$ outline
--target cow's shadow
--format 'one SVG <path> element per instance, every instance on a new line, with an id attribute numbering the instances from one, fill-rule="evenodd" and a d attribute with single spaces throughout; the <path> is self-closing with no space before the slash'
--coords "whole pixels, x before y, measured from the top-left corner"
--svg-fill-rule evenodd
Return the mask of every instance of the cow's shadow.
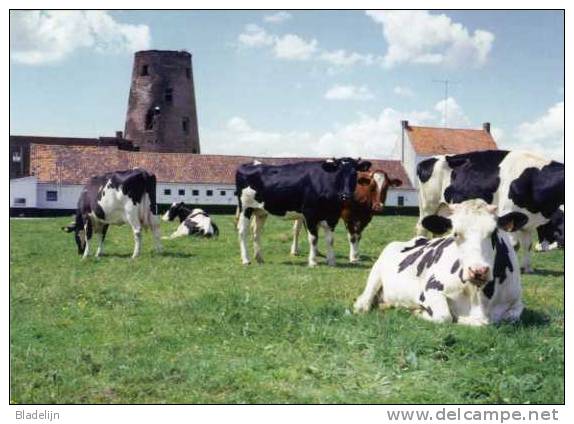
<path id="1" fill-rule="evenodd" d="M 366 269 L 371 267 L 371 265 L 364 263 L 358 263 L 352 264 L 348 262 L 343 262 L 343 260 L 338 260 L 335 267 L 331 267 L 327 265 L 327 263 L 323 260 L 318 261 L 317 267 L 340 268 L 361 269 Z M 282 265 L 295 266 L 304 267 L 308 267 L 308 262 L 306 261 L 295 262 L 295 261 L 284 260 L 279 263 Z"/>
<path id="2" fill-rule="evenodd" d="M 184 258 L 191 258 L 195 256 L 195 255 L 187 253 L 177 252 L 167 252 L 165 251 L 160 253 L 154 252 L 150 253 L 152 257 L 163 257 Z M 131 258 L 133 253 L 103 253 L 99 258 L 107 258 L 105 257 L 114 258 Z M 136 260 L 140 259 L 144 256 L 140 255 Z"/>
<path id="3" fill-rule="evenodd" d="M 564 275 L 564 271 L 560 271 L 548 269 L 534 269 L 532 273 L 527 275 L 547 276 L 558 277 L 563 277 Z"/>
<path id="4" fill-rule="evenodd" d="M 551 317 L 547 314 L 543 312 L 527 308 L 526 307 L 523 311 L 519 321 L 515 325 L 522 327 L 537 327 L 546 326 L 551 323 Z"/>

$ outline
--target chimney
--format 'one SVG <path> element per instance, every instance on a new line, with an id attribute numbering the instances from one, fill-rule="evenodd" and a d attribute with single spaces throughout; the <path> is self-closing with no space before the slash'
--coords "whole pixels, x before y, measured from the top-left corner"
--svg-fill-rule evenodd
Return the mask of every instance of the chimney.
<path id="1" fill-rule="evenodd" d="M 402 120 L 401 123 L 402 130 L 401 131 L 401 163 L 404 164 L 405 158 L 405 130 L 408 130 L 409 127 L 408 120 Z"/>
<path id="2" fill-rule="evenodd" d="M 115 134 L 115 138 L 119 139 L 123 139 L 123 132 L 121 131 L 116 131 Z"/>
<path id="3" fill-rule="evenodd" d="M 408 130 L 409 128 L 409 124 L 408 120 L 403 120 L 402 119 L 401 124 L 403 130 Z"/>
<path id="4" fill-rule="evenodd" d="M 485 131 L 490 134 L 491 129 L 491 125 L 490 122 L 484 122 L 482 126 L 484 131 Z"/>

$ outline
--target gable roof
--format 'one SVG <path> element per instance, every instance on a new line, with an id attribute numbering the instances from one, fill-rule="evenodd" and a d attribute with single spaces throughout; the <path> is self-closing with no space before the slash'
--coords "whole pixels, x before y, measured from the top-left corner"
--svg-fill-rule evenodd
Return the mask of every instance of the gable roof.
<path id="1" fill-rule="evenodd" d="M 248 156 L 214 155 L 183 153 L 143 152 L 121 150 L 110 146 L 69 146 L 38 144 L 32 144 L 30 155 L 30 172 L 37 177 L 40 183 L 84 184 L 89 177 L 107 172 L 138 167 L 143 168 L 155 174 L 159 182 L 235 185 L 235 171 L 239 165 L 257 160 L 263 163 L 278 165 L 302 161 L 320 160 L 320 158 L 268 158 Z M 372 169 L 383 169 L 393 178 L 400 178 L 404 184 L 399 188 L 408 189 L 414 188 L 399 160 L 369 160 L 373 163 Z"/>
<path id="2" fill-rule="evenodd" d="M 496 150 L 498 148 L 490 132 L 484 129 L 477 130 L 473 129 L 459 129 L 428 127 L 414 126 L 408 125 L 405 131 L 416 153 L 425 156 L 444 154 L 459 154 L 473 151 L 490 150 Z"/>

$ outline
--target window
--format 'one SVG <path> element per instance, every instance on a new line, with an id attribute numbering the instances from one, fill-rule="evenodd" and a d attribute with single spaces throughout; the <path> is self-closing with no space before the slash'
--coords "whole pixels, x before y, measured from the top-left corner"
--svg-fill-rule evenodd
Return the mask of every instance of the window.
<path id="1" fill-rule="evenodd" d="M 225 190 L 221 190 L 220 192 L 220 196 L 225 196 L 226 195 L 226 191 Z"/>
<path id="2" fill-rule="evenodd" d="M 20 152 L 16 151 L 14 151 L 12 155 L 12 161 L 15 162 L 21 162 L 21 157 Z"/>
<path id="3" fill-rule="evenodd" d="M 171 88 L 166 88 L 164 95 L 164 99 L 166 103 L 171 104 L 173 100 L 173 89 Z"/>
<path id="4" fill-rule="evenodd" d="M 169 196 L 171 195 L 171 189 L 164 189 L 164 195 Z"/>
<path id="5" fill-rule="evenodd" d="M 238 193 L 236 189 L 234 192 L 234 196 L 237 196 Z"/>
<path id="6" fill-rule="evenodd" d="M 14 202 L 15 205 L 24 206 L 26 205 L 26 199 L 24 198 L 16 198 L 15 197 Z"/>
<path id="7" fill-rule="evenodd" d="M 184 196 L 185 194 L 185 189 L 179 189 L 178 191 L 178 195 L 180 196 Z"/>
<path id="8" fill-rule="evenodd" d="M 213 196 L 213 190 L 206 190 L 206 195 L 209 196 Z"/>
<path id="9" fill-rule="evenodd" d="M 185 117 L 182 120 L 182 130 L 184 134 L 188 134 L 189 132 L 189 118 Z"/>
<path id="10" fill-rule="evenodd" d="M 140 76 L 148 76 L 149 74 L 149 69 L 148 65 L 144 65 L 141 67 Z"/>
<path id="11" fill-rule="evenodd" d="M 199 196 L 199 190 L 194 189 L 193 191 L 192 189 L 192 195 L 195 196 Z"/>
<path id="12" fill-rule="evenodd" d="M 191 79 L 191 68 L 187 67 L 186 70 L 186 75 L 187 79 Z"/>
<path id="13" fill-rule="evenodd" d="M 398 196 L 397 200 L 398 206 L 404 206 L 404 196 Z"/>
<path id="14" fill-rule="evenodd" d="M 52 191 L 48 190 L 50 191 L 46 191 L 46 200 L 49 201 L 57 201 L 58 199 L 58 192 L 56 191 Z"/>
<path id="15" fill-rule="evenodd" d="M 153 129 L 153 116 L 154 114 L 152 109 L 149 109 L 146 114 L 145 119 L 145 130 L 149 130 Z"/>

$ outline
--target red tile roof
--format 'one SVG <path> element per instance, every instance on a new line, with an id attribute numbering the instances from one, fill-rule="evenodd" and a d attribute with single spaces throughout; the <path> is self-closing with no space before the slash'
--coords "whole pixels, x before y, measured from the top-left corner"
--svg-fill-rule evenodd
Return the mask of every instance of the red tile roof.
<path id="1" fill-rule="evenodd" d="M 154 173 L 159 182 L 226 184 L 235 184 L 235 170 L 241 164 L 256 160 L 268 164 L 282 164 L 303 161 L 318 160 L 314 158 L 267 158 L 247 156 L 208 155 L 202 154 L 145 152 L 137 152 L 121 150 L 110 146 L 69 146 L 38 144 L 32 144 L 30 155 L 30 172 L 37 177 L 39 182 L 49 182 L 67 184 L 84 184 L 89 177 L 111 171 L 139 167 Z M 372 169 L 383 169 L 393 178 L 399 178 L 404 182 L 401 188 L 412 189 L 412 185 L 400 161 L 394 160 L 370 160 L 373 164 Z"/>
<path id="2" fill-rule="evenodd" d="M 488 150 L 494 150 L 498 148 L 490 132 L 483 130 L 442 128 L 413 126 L 409 125 L 406 132 L 417 154 L 426 156 L 430 155 L 447 154 L 459 154 L 473 151 Z"/>

